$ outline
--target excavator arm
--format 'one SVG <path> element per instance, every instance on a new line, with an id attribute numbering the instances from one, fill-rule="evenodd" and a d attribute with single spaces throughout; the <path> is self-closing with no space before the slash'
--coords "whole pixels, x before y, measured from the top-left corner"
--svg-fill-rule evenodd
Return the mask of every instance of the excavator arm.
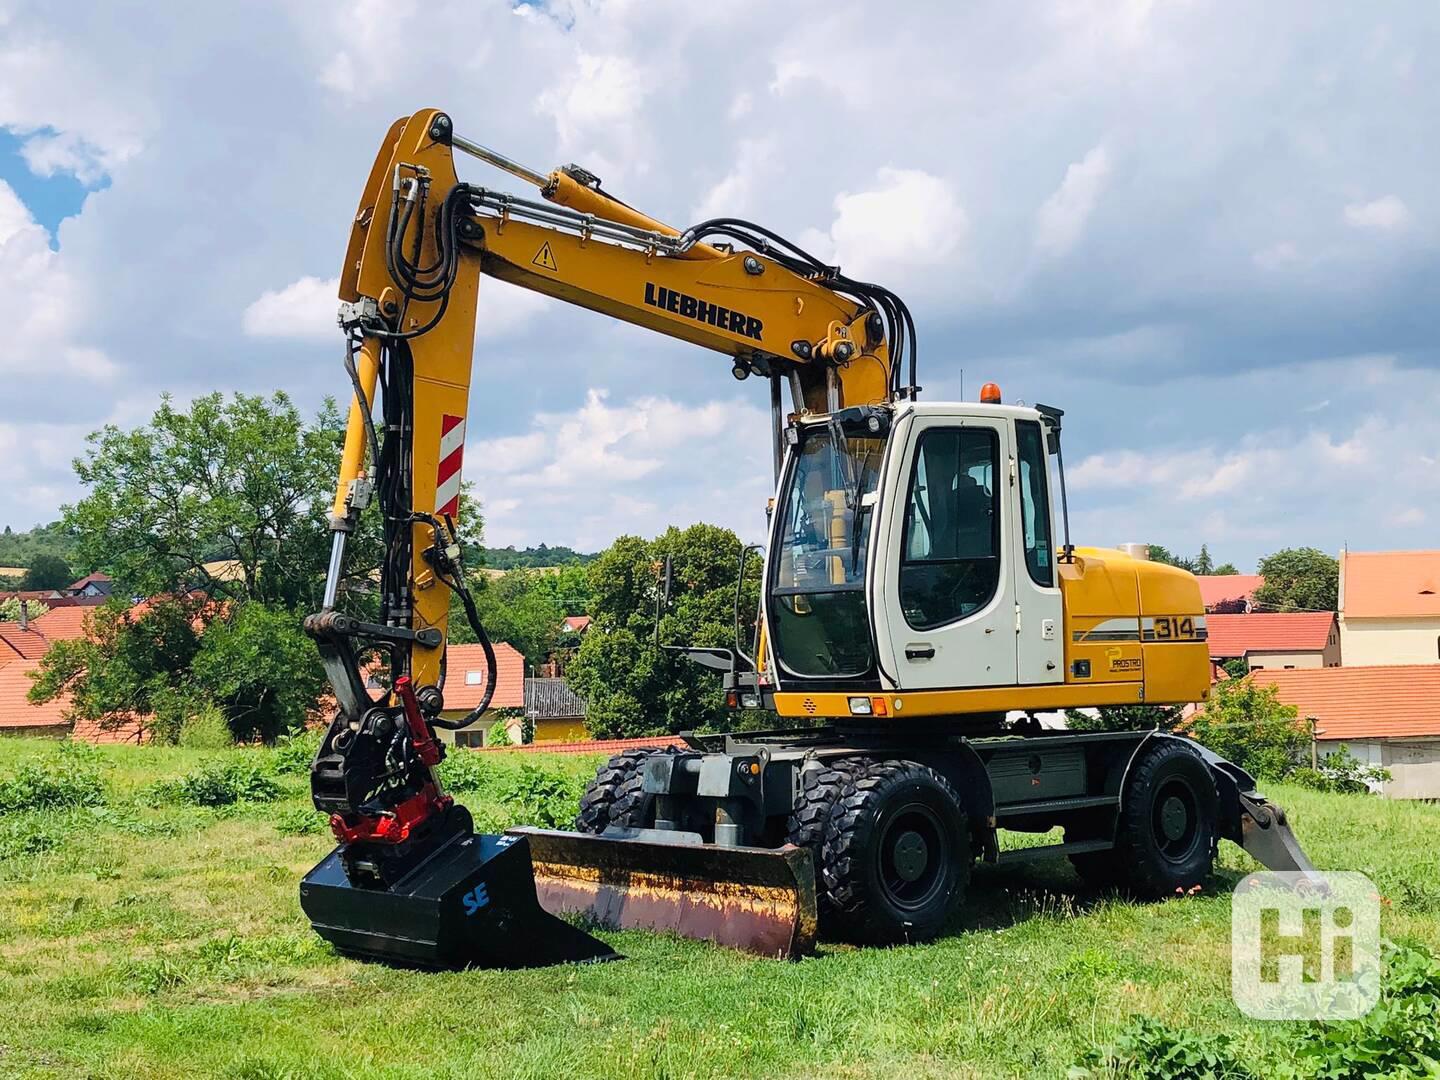
<path id="1" fill-rule="evenodd" d="M 431 731 L 468 726 L 484 714 L 497 681 L 494 654 L 466 586 L 458 540 L 463 447 L 466 438 L 480 276 L 487 275 L 727 355 L 735 377 L 768 379 L 777 475 L 783 426 L 781 386 L 787 381 L 798 413 L 817 413 L 914 397 L 914 326 L 904 303 L 883 287 L 852 279 L 763 227 L 735 219 L 715 219 L 680 232 L 613 198 L 595 177 L 574 165 L 543 175 L 457 135 L 449 115 L 430 108 L 393 124 L 374 163 L 351 228 L 339 289 L 345 365 L 354 389 L 331 516 L 333 543 L 322 611 L 307 618 L 339 705 L 311 772 L 315 806 L 329 813 L 339 847 L 301 889 L 314 923 L 344 949 L 429 962 L 479 946 L 437 945 L 447 931 L 428 924 L 428 951 L 397 946 L 382 921 L 359 933 L 379 908 L 356 899 L 357 891 L 384 891 L 392 901 L 422 870 L 478 841 L 463 810 L 444 794 L 435 770 L 444 752 Z M 478 707 L 459 720 L 443 718 L 444 656 L 452 594 L 458 594 L 488 659 L 485 693 Z M 366 620 L 342 611 L 339 586 L 348 538 L 371 503 L 377 504 L 385 532 L 378 615 Z M 459 181 L 453 151 L 459 150 L 536 186 L 541 199 L 523 198 Z M 564 959 L 597 958 L 606 948 L 547 928 Z M 471 851 L 445 880 L 475 883 L 484 876 Z M 376 654 L 388 659 L 369 674 L 361 667 Z M 545 916 L 524 899 L 527 920 Z M 902 381 L 902 358 L 909 356 L 909 383 Z M 533 962 L 557 959 L 541 949 Z"/>

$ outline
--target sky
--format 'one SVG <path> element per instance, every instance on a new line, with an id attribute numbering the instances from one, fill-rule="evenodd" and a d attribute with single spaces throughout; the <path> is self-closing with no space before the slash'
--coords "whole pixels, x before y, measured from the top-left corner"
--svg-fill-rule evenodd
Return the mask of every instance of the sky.
<path id="1" fill-rule="evenodd" d="M 165 392 L 182 401 L 213 390 L 288 394 L 307 412 L 346 392 L 333 293 L 351 214 L 388 123 L 427 105 L 447 109 L 460 133 L 541 170 L 578 161 L 626 201 L 678 226 L 721 213 L 756 220 L 905 297 L 917 318 L 923 398 L 953 401 L 995 380 L 1009 399 L 1063 406 L 1073 531 L 1080 543 L 1150 542 L 1250 568 L 1284 546 L 1367 549 L 1435 547 L 1440 516 L 1440 147 L 1439 8 L 1429 3 L 1320 4 L 1039 0 L 1029 4 L 716 1 L 702 5 L 633 0 L 537 3 L 376 0 L 129 5 L 0 1 L 0 447 L 0 522 L 26 529 L 82 495 L 69 464 L 98 426 L 143 424 Z M 705 519 L 758 535 L 770 484 L 765 384 L 733 381 L 726 358 L 487 280 L 482 285 L 465 473 L 485 507 L 487 543 L 600 548 L 616 537 Z M 504 188 L 509 179 L 466 159 L 462 178 Z"/>

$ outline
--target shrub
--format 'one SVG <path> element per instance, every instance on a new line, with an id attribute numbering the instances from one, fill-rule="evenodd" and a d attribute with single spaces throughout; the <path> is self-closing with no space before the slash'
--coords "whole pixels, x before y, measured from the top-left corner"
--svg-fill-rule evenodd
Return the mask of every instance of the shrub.
<path id="1" fill-rule="evenodd" d="M 329 822 L 326 816 L 318 811 L 312 806 L 286 808 L 274 818 L 274 824 L 278 833 L 283 836 L 321 835 L 329 832 Z"/>
<path id="2" fill-rule="evenodd" d="M 1203 1036 L 1180 1029 L 1173 1029 L 1147 1016 L 1134 1021 L 1109 1045 L 1092 1049 L 1070 1074 L 1073 1078 L 1118 1077 L 1128 1080 L 1248 1080 L 1256 1075 L 1240 1063 L 1229 1039 L 1219 1035 Z"/>
<path id="3" fill-rule="evenodd" d="M 309 773 L 312 763 L 324 737 L 324 730 L 306 730 L 282 736 L 276 742 L 272 757 L 273 771 L 286 775 L 305 775 Z"/>
<path id="4" fill-rule="evenodd" d="M 1231 679 L 1217 683 L 1208 702 L 1191 719 L 1191 732 L 1199 742 L 1263 780 L 1279 780 L 1295 767 L 1300 752 L 1309 745 L 1309 735 L 1298 721 L 1296 708 L 1280 701 L 1275 686 L 1260 687 L 1248 679 Z"/>
<path id="5" fill-rule="evenodd" d="M 1105 707 L 1092 710 L 1071 709 L 1065 711 L 1068 730 L 1080 732 L 1111 732 L 1160 729 L 1168 732 L 1181 721 L 1181 708 L 1176 706 L 1158 706 L 1134 705 Z"/>
<path id="6" fill-rule="evenodd" d="M 526 763 L 503 779 L 497 786 L 497 796 L 509 809 L 513 809 L 523 823 L 547 828 L 566 827 L 573 820 L 584 784 L 583 778 L 566 776 Z"/>
<path id="7" fill-rule="evenodd" d="M 445 757 L 438 769 L 439 779 L 447 791 L 478 791 L 485 786 L 487 775 L 485 756 L 467 749 L 453 747 L 448 749 Z"/>
<path id="8" fill-rule="evenodd" d="M 1399 1078 L 1433 1077 L 1440 1073 L 1440 961 L 1422 949 L 1393 944 L 1388 948 L 1380 1003 L 1361 1019 L 1315 1024 L 1296 1052 L 1302 1074 L 1344 1080 L 1374 1077 Z"/>
<path id="9" fill-rule="evenodd" d="M 212 704 L 205 706 L 185 719 L 181 725 L 178 738 L 179 745 L 188 749 L 205 750 L 221 750 L 233 747 L 234 739 L 225 717 L 219 708 Z"/>
<path id="10" fill-rule="evenodd" d="M 0 780 L 0 813 L 99 805 L 104 802 L 105 790 L 95 759 L 93 748 L 86 747 L 82 750 L 69 750 L 70 744 L 61 744 L 56 757 L 50 759 L 24 762 L 13 776 Z"/>
<path id="11" fill-rule="evenodd" d="M 486 746 L 501 747 L 514 745 L 504 719 L 495 721 L 487 733 L 486 740 Z"/>
<path id="12" fill-rule="evenodd" d="M 279 785 L 256 761 L 241 757 L 211 761 L 201 768 L 178 779 L 157 785 L 156 794 L 169 801 L 201 806 L 223 806 L 241 802 L 273 801 L 283 793 Z"/>
<path id="13" fill-rule="evenodd" d="M 1369 794 L 1374 786 L 1392 779 L 1390 771 L 1382 767 L 1368 765 L 1353 756 L 1346 745 L 1342 744 L 1339 749 L 1327 755 L 1317 768 L 1297 768 L 1285 778 L 1290 781 L 1315 790 L 1348 794 Z"/>

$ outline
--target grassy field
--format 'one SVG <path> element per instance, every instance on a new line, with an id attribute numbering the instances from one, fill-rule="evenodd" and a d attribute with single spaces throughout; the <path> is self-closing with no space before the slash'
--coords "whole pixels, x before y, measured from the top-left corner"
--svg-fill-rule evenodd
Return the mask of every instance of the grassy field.
<path id="1" fill-rule="evenodd" d="M 1230 1001 L 1228 891 L 1250 860 L 1225 844 L 1222 872 L 1201 895 L 1157 906 L 1086 894 L 1068 868 L 977 872 L 968 912 L 952 934 L 929 946 L 874 951 L 832 946 L 799 964 L 756 959 L 695 943 L 635 933 L 605 935 L 627 958 L 615 964 L 518 972 L 417 973 L 342 959 L 311 934 L 297 906 L 297 880 L 330 846 L 314 828 L 302 772 L 279 773 L 280 798 L 215 808 L 188 805 L 154 783 L 192 773 L 217 755 L 177 749 L 109 748 L 77 754 L 68 767 L 99 774 L 103 803 L 80 808 L 0 813 L 0 1076 L 452 1077 L 1061 1076 L 1092 1047 L 1108 1043 L 1139 1014 L 1196 1034 L 1226 1033 L 1247 1060 L 1283 1059 L 1294 1028 L 1245 1020 Z M 1440 941 L 1440 808 L 1286 789 L 1276 792 L 1317 864 L 1368 873 L 1384 891 L 1386 936 L 1435 948 Z M 469 755 L 462 798 L 492 828 L 525 816 L 528 809 L 502 797 L 520 770 L 519 755 Z M 53 743 L 0 739 L 0 778 L 59 756 Z M 557 757 L 541 763 L 579 784 L 594 762 Z M 272 751 L 235 751 L 229 756 L 272 774 Z"/>

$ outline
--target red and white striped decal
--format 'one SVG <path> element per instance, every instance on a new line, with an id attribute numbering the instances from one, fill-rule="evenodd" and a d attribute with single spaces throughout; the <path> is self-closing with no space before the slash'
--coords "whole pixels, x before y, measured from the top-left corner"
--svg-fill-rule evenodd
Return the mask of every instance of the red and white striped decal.
<path id="1" fill-rule="evenodd" d="M 436 515 L 458 515 L 461 486 L 461 470 L 465 432 L 465 420 L 461 417 L 443 414 L 437 478 Z"/>

